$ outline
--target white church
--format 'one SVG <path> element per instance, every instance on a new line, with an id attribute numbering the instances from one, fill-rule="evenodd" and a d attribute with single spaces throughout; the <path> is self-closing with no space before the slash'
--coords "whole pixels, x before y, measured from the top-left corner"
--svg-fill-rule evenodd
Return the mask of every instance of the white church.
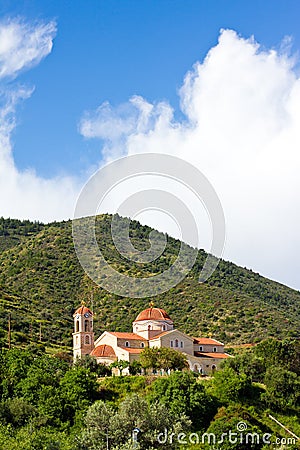
<path id="1" fill-rule="evenodd" d="M 167 347 L 183 353 L 186 357 L 191 370 L 203 374 L 208 374 L 217 369 L 222 360 L 230 357 L 230 355 L 224 352 L 224 344 L 214 339 L 202 337 L 198 338 L 189 336 L 174 327 L 174 323 L 165 310 L 151 306 L 139 313 L 133 323 L 133 327 L 132 332 L 124 332 L 104 331 L 95 341 L 93 329 L 93 312 L 83 304 L 74 312 L 73 355 L 75 360 L 85 355 L 89 355 L 96 358 L 97 362 L 108 365 L 117 360 L 125 360 L 130 363 L 135 360 L 138 360 L 141 352 L 147 347 Z"/>

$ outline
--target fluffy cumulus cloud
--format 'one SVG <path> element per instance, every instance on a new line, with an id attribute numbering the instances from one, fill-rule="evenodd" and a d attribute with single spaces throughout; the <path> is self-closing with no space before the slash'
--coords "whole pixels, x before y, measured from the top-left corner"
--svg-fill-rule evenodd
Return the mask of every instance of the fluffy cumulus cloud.
<path id="1" fill-rule="evenodd" d="M 25 86 L 21 86 L 11 81 L 16 78 L 20 71 L 25 70 L 37 64 L 51 52 L 53 40 L 56 32 L 55 22 L 30 24 L 18 19 L 5 21 L 0 23 L 0 214 L 6 217 L 26 218 L 47 221 L 71 217 L 77 190 L 73 179 L 69 177 L 58 177 L 54 179 L 44 179 L 38 176 L 34 170 L 19 171 L 15 166 L 11 141 L 11 135 L 16 125 L 15 114 L 17 106 L 20 102 L 31 96 L 33 89 Z"/>
<path id="2" fill-rule="evenodd" d="M 170 153 L 193 163 L 207 176 L 214 186 L 222 202 L 227 222 L 227 239 L 225 257 L 292 286 L 300 288 L 298 280 L 300 243 L 299 231 L 300 225 L 299 195 L 300 189 L 300 83 L 295 66 L 296 60 L 283 47 L 278 50 L 264 50 L 252 39 L 244 39 L 231 30 L 222 30 L 217 45 L 209 51 L 203 62 L 197 62 L 186 75 L 179 93 L 184 120 L 176 121 L 171 106 L 163 101 L 152 105 L 140 97 L 134 97 L 126 104 L 114 109 L 107 102 L 95 111 L 85 114 L 80 125 L 80 131 L 86 138 L 100 138 L 104 158 L 108 161 L 118 156 L 146 152 Z"/>

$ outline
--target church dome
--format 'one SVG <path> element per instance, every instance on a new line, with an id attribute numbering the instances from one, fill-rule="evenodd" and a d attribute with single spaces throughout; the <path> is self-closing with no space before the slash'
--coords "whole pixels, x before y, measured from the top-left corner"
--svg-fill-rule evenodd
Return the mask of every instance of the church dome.
<path id="1" fill-rule="evenodd" d="M 84 305 L 81 305 L 75 312 L 73 316 L 77 315 L 75 314 L 83 315 L 87 313 L 91 315 L 93 315 L 92 311 Z"/>
<path id="2" fill-rule="evenodd" d="M 90 354 L 91 356 L 98 357 L 116 357 L 116 355 L 114 349 L 109 345 L 103 344 L 105 345 L 100 345 L 94 348 Z"/>
<path id="3" fill-rule="evenodd" d="M 150 307 L 140 312 L 142 313 L 139 313 L 134 322 L 142 321 L 146 320 L 165 321 L 167 320 L 172 321 L 172 320 L 169 316 L 166 311 L 160 308 Z"/>

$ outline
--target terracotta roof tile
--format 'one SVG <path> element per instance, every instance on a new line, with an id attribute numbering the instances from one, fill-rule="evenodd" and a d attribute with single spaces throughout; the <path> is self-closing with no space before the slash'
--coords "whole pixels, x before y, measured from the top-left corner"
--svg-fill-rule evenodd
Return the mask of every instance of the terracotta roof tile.
<path id="1" fill-rule="evenodd" d="M 139 348 L 141 349 L 137 348 L 123 347 L 119 347 L 126 351 L 133 354 L 137 354 L 141 353 L 144 349 L 145 348 Z"/>
<path id="2" fill-rule="evenodd" d="M 144 310 L 140 313 L 139 313 L 134 322 L 146 320 L 155 320 L 159 321 L 161 320 L 165 321 L 166 320 L 170 320 L 171 322 L 171 319 L 165 310 L 158 308 L 151 307 Z"/>
<path id="3" fill-rule="evenodd" d="M 150 340 L 154 340 L 163 336 L 171 332 L 172 331 L 174 330 L 167 330 L 169 331 L 165 331 L 157 335 L 152 337 Z"/>
<path id="4" fill-rule="evenodd" d="M 113 348 L 109 345 L 103 344 L 105 345 L 100 345 L 94 348 L 90 354 L 91 356 L 100 357 L 116 357 L 116 355 Z"/>
<path id="5" fill-rule="evenodd" d="M 145 337 L 144 339 L 143 337 L 131 332 L 108 332 L 111 334 L 117 337 L 118 338 L 130 340 L 135 340 L 146 341 Z"/>
<path id="6" fill-rule="evenodd" d="M 216 340 L 211 338 L 207 338 L 203 337 L 204 338 L 194 338 L 194 342 L 195 344 L 212 345 L 219 346 L 223 346 L 224 344 Z"/>
<path id="7" fill-rule="evenodd" d="M 194 352 L 194 355 L 201 358 L 210 358 L 221 359 L 225 359 L 229 357 L 231 356 L 225 353 L 215 352 L 210 353 L 202 352 Z"/>
<path id="8" fill-rule="evenodd" d="M 84 315 L 82 314 L 88 313 L 92 315 L 93 315 L 93 313 L 90 309 L 83 305 L 81 306 L 77 309 L 73 315 L 73 317 L 77 314 Z"/>

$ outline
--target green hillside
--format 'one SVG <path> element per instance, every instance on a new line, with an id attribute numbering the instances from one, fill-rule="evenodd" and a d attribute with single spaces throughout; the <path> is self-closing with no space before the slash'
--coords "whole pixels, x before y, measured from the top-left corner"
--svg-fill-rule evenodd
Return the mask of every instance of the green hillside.
<path id="1" fill-rule="evenodd" d="M 12 343 L 20 345 L 32 341 L 38 341 L 41 333 L 42 341 L 48 345 L 70 346 L 74 308 L 84 300 L 93 307 L 95 314 L 95 331 L 97 335 L 105 329 L 118 330 L 131 330 L 131 324 L 138 312 L 148 306 L 148 300 L 118 297 L 107 292 L 97 286 L 86 276 L 77 259 L 73 245 L 70 221 L 46 225 L 2 219 L 1 224 L 0 253 L 0 338 L 5 344 L 6 338 L 8 314 L 11 313 L 12 323 Z M 205 259 L 205 251 L 200 251 L 195 265 L 188 277 L 170 291 L 155 298 L 154 303 L 168 311 L 178 328 L 192 335 L 210 335 L 229 343 L 256 342 L 270 336 L 281 338 L 288 337 L 297 337 L 300 323 L 300 293 L 296 291 L 229 262 L 221 261 L 213 276 L 204 284 L 198 284 L 198 275 Z M 114 248 L 110 233 L 111 215 L 101 215 L 97 221 L 97 238 L 101 249 L 110 263 L 120 272 L 141 277 L 157 274 L 171 265 L 178 252 L 180 242 L 170 238 L 162 257 L 153 263 L 142 266 L 130 262 L 118 254 Z M 130 230 L 132 243 L 141 250 L 146 250 L 149 245 L 148 236 L 152 229 L 133 221 Z M 119 226 L 124 227 L 124 219 L 119 218 Z"/>

